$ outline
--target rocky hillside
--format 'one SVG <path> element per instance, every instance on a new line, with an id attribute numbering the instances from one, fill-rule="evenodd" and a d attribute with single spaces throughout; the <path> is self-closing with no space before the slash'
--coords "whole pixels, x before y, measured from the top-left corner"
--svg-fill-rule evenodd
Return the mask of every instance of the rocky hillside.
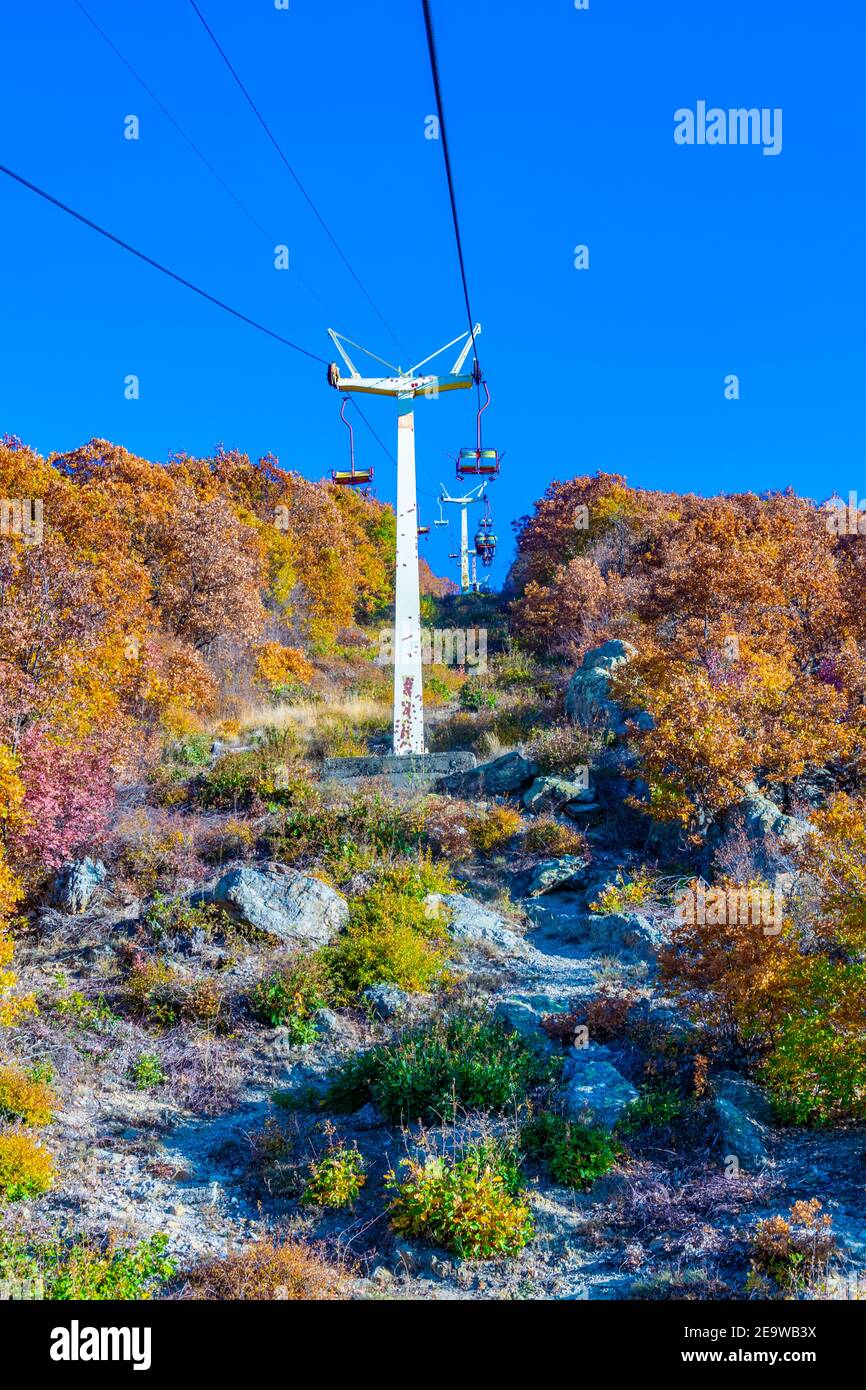
<path id="1" fill-rule="evenodd" d="M 609 480 L 589 495 L 591 523 L 570 578 L 542 566 L 545 526 L 524 523 L 509 598 L 425 599 L 432 625 L 485 630 L 486 661 L 425 672 L 431 747 L 473 750 L 476 764 L 433 785 L 329 781 L 325 759 L 385 747 L 390 714 L 376 626 L 358 613 L 329 638 L 304 626 L 310 600 L 293 589 L 298 647 L 258 652 L 243 698 L 219 672 L 221 643 L 197 651 L 214 702 L 177 718 L 178 666 L 169 700 L 113 662 L 109 612 L 87 629 L 100 665 L 102 704 L 91 691 L 91 726 L 74 729 L 67 702 L 90 688 L 63 622 L 40 638 L 53 691 L 13 647 L 15 707 L 3 751 L 3 1025 L 0 1070 L 0 1277 L 57 1297 L 482 1299 L 857 1298 L 866 1274 L 866 1042 L 863 1028 L 866 843 L 858 754 L 862 715 L 853 618 L 831 637 L 815 626 L 809 660 L 789 642 L 764 650 L 754 630 L 731 656 L 711 651 L 729 612 L 685 613 L 698 589 L 674 582 L 687 542 L 665 540 L 670 498 L 647 503 Z M 556 641 L 540 642 L 548 594 L 596 567 L 606 594 L 589 626 L 562 607 Z M 791 537 L 767 552 L 763 593 L 788 603 L 786 623 L 811 631 Z M 183 587 L 128 540 L 149 622 L 164 624 Z M 678 521 L 707 551 L 720 541 L 713 517 L 684 501 Z M 847 559 L 830 542 L 823 574 L 844 614 Z M 743 553 L 770 542 L 762 521 L 727 513 Z M 745 593 L 738 622 L 754 600 L 731 560 L 711 595 Z M 33 558 L 14 552 L 8 590 L 24 605 Z M 813 516 L 792 503 L 790 526 L 823 554 Z M 249 593 L 273 616 L 279 588 L 260 571 Z M 132 462 L 124 457 L 96 480 L 121 491 Z M 58 484 L 63 507 L 79 506 L 82 478 Z M 54 596 L 65 581 L 58 537 L 50 558 Z M 807 733 L 803 722 L 820 686 L 824 702 Z M 125 730 L 106 765 L 102 739 Z M 188 629 L 173 652 L 196 651 Z"/>

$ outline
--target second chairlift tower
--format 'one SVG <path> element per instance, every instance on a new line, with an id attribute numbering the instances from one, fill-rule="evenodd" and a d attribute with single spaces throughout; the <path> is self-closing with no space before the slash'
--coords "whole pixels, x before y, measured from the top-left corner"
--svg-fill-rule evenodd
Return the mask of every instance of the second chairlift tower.
<path id="1" fill-rule="evenodd" d="M 419 396 L 435 400 L 442 391 L 469 388 L 478 380 L 476 363 L 468 374 L 462 370 L 481 328 L 477 323 L 472 332 L 459 336 L 405 372 L 332 330 L 328 331 L 350 375 L 342 376 L 337 363 L 332 363 L 327 371 L 330 385 L 341 392 L 394 396 L 398 401 L 397 496 L 394 659 L 393 753 L 399 756 L 425 753 L 423 706 L 422 661 L 418 552 L 418 528 L 414 428 L 414 400 Z M 344 343 L 370 355 L 395 375 L 362 378 L 345 350 Z M 421 373 L 421 369 L 446 350 L 466 338 L 451 372 L 441 375 Z"/>
<path id="2" fill-rule="evenodd" d="M 451 497 L 442 486 L 439 500 L 441 504 L 452 504 L 461 507 L 461 544 L 460 555 L 461 593 L 466 594 L 477 587 L 475 575 L 475 551 L 472 552 L 473 572 L 471 580 L 469 566 L 468 519 L 467 513 L 469 506 L 482 500 L 485 494 L 486 482 L 483 482 L 461 497 Z"/>

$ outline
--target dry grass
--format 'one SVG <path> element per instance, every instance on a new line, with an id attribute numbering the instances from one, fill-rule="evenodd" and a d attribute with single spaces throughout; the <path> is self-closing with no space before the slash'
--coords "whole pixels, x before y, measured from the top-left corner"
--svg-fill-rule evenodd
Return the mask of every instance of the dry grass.
<path id="1" fill-rule="evenodd" d="M 355 724 L 377 721 L 390 722 L 392 708 L 385 702 L 366 697 L 354 697 L 324 702 L 261 704 L 249 703 L 242 706 L 235 717 L 240 733 L 248 733 L 254 729 L 271 728 L 279 730 L 293 730 L 303 741 L 306 735 L 310 740 L 325 727 L 339 720 Z"/>
<path id="2" fill-rule="evenodd" d="M 294 1240 L 265 1239 L 241 1250 L 203 1261 L 187 1274 L 183 1297 L 198 1300 L 229 1301 L 311 1301 L 334 1300 L 348 1297 L 346 1278 L 343 1270 L 327 1261 L 319 1249 Z"/>

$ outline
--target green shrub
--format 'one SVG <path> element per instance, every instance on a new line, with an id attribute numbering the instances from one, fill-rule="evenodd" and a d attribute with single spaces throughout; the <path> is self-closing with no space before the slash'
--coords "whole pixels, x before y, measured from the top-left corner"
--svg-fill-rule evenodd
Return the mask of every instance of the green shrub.
<path id="1" fill-rule="evenodd" d="M 231 926 L 230 920 L 222 908 L 213 903 L 194 904 L 184 897 L 169 897 L 157 892 L 145 917 L 146 924 L 155 940 L 177 935 L 191 935 L 201 932 L 207 937 L 223 932 Z"/>
<path id="2" fill-rule="evenodd" d="M 493 678 L 497 687 L 504 690 L 518 689 L 525 690 L 536 677 L 538 669 L 535 659 L 528 654 L 514 647 L 511 651 L 499 655 L 494 662 Z"/>
<path id="3" fill-rule="evenodd" d="M 54 1164 L 50 1154 L 28 1134 L 18 1131 L 8 1131 L 0 1135 L 0 1196 L 10 1201 L 26 1199 L 40 1195 L 52 1187 L 55 1175 Z"/>
<path id="4" fill-rule="evenodd" d="M 460 689 L 459 704 L 461 709 L 468 712 L 479 712 L 486 709 L 495 709 L 497 704 L 497 696 L 495 691 L 481 678 L 477 676 L 469 676 Z"/>
<path id="5" fill-rule="evenodd" d="M 338 1002 L 350 1002 L 367 987 L 379 983 L 391 983 L 411 993 L 430 989 L 444 974 L 447 958 L 448 935 L 444 914 L 428 910 L 425 901 L 429 893 L 449 893 L 455 886 L 447 873 L 425 858 L 414 862 L 395 863 L 380 871 L 370 889 L 351 902 L 348 929 L 323 952 Z"/>
<path id="6" fill-rule="evenodd" d="M 586 1191 L 599 1178 L 605 1175 L 617 1161 L 618 1149 L 610 1135 L 603 1128 L 593 1128 L 569 1121 L 557 1114 L 542 1112 L 527 1123 L 521 1130 L 520 1141 L 522 1150 L 529 1157 L 544 1162 L 549 1169 L 553 1182 Z"/>
<path id="7" fill-rule="evenodd" d="M 399 1235 L 419 1238 L 449 1250 L 461 1258 L 481 1259 L 515 1255 L 533 1238 L 534 1230 L 529 1207 L 520 1199 L 514 1156 L 503 1146 L 488 1142 L 471 1146 L 455 1160 L 433 1158 L 424 1163 L 412 1159 L 402 1160 L 403 1177 L 391 1172 L 386 1179 L 386 1187 L 395 1193 L 390 1209 L 392 1226 Z"/>
<path id="8" fill-rule="evenodd" d="M 307 865 L 321 863 L 329 873 L 341 879 L 340 865 L 352 864 L 350 856 L 355 855 L 364 859 L 368 852 L 390 857 L 407 855 L 416 851 L 421 840 L 421 827 L 413 811 L 378 794 L 353 796 L 348 804 L 339 806 L 312 805 L 299 807 L 293 814 L 287 815 L 269 837 L 272 857 L 286 863 Z"/>
<path id="9" fill-rule="evenodd" d="M 83 1031 L 104 1031 L 119 1022 L 119 1018 L 106 1003 L 103 996 L 99 995 L 95 1001 L 88 998 L 79 991 L 73 991 L 68 995 L 58 1000 L 54 1005 L 55 1012 L 62 1018 L 70 1022 L 77 1028 Z"/>
<path id="10" fill-rule="evenodd" d="M 165 1083 L 166 1077 L 161 1060 L 157 1054 L 149 1053 L 141 1053 L 130 1068 L 130 1076 L 137 1089 L 144 1091 L 153 1089 Z"/>
<path id="11" fill-rule="evenodd" d="M 261 759 L 257 751 L 249 751 L 223 754 L 203 777 L 198 788 L 198 798 L 202 804 L 210 808 L 235 810 L 250 803 L 258 788 L 262 774 Z"/>
<path id="12" fill-rule="evenodd" d="M 776 1115 L 783 1123 L 824 1126 L 847 1117 L 863 1120 L 866 1116 L 866 1040 L 860 1019 L 852 1026 L 842 1026 L 818 1008 L 785 1018 L 762 1072 Z M 846 967 L 836 967 L 838 974 Z"/>
<path id="13" fill-rule="evenodd" d="M 689 1101 L 671 1086 L 661 1083 L 655 1083 L 642 1088 L 637 1099 L 628 1108 L 618 1126 L 622 1134 L 633 1134 L 642 1129 L 661 1131 L 668 1129 L 684 1118 L 689 1108 Z"/>
<path id="14" fill-rule="evenodd" d="M 398 1042 L 377 1047 L 367 1053 L 349 1059 L 327 1093 L 326 1102 L 333 1110 L 350 1112 L 372 1099 L 389 1121 L 422 1119 L 432 1121 L 453 1115 L 455 1107 L 501 1111 L 521 1102 L 532 1088 L 552 1080 L 560 1061 L 551 1061 L 498 1021 L 470 1014 L 432 1023 L 407 1034 Z"/>
<path id="15" fill-rule="evenodd" d="M 135 1301 L 149 1299 L 175 1272 L 175 1264 L 164 1255 L 169 1239 L 159 1233 L 131 1247 L 118 1245 L 112 1238 L 101 1244 L 84 1235 L 70 1240 L 57 1235 L 46 1237 L 11 1233 L 0 1235 L 0 1282 L 42 1285 L 41 1296 L 48 1300 L 106 1300 Z"/>
<path id="16" fill-rule="evenodd" d="M 314 1017 L 317 1011 L 327 1003 L 330 995 L 330 984 L 324 959 L 318 952 L 299 956 L 287 965 L 271 972 L 256 984 L 249 997 L 251 1011 L 258 1020 L 272 1027 L 286 1026 L 294 1045 L 304 1045 L 315 1040 L 317 1033 Z"/>
<path id="17" fill-rule="evenodd" d="M 357 1148 L 334 1145 L 324 1157 L 309 1164 L 308 1175 L 301 1199 L 304 1204 L 333 1208 L 352 1207 L 367 1179 L 363 1157 Z"/>
<path id="18" fill-rule="evenodd" d="M 189 767 L 205 766 L 210 762 L 212 743 L 211 735 L 204 733 L 190 734 L 176 742 L 170 750 L 170 755 L 174 761 Z"/>

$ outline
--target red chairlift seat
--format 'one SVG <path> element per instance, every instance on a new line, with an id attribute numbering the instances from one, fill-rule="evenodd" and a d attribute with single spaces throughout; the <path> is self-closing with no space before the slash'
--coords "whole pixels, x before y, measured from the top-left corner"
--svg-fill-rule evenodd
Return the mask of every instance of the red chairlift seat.
<path id="1" fill-rule="evenodd" d="M 468 476 L 486 476 L 495 477 L 499 475 L 501 460 L 500 454 L 496 450 L 479 448 L 473 449 L 465 448 L 460 450 L 457 462 L 457 476 L 461 478 Z"/>

